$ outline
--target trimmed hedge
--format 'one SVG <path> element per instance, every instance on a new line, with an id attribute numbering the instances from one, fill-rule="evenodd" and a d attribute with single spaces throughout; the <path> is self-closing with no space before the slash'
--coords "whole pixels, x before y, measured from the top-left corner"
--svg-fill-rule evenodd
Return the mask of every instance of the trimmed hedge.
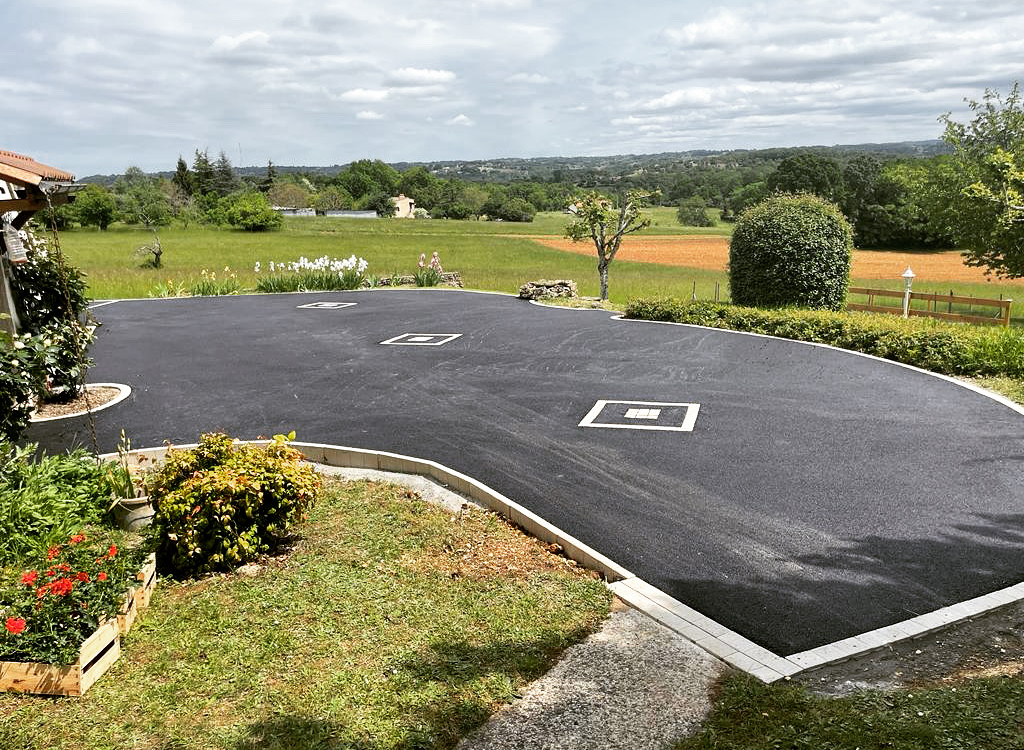
<path id="1" fill-rule="evenodd" d="M 796 306 L 818 309 L 838 310 L 843 307 L 848 286 L 853 242 L 853 229 L 836 205 L 813 195 L 778 195 L 746 210 L 738 219 L 730 242 L 729 263 L 729 281 L 732 300 L 737 304 L 771 307 Z"/>
<path id="2" fill-rule="evenodd" d="M 707 302 L 690 302 L 673 298 L 634 299 L 626 306 L 625 318 L 682 323 L 770 335 L 794 340 L 821 343 L 864 353 L 948 375 L 992 375 L 1024 378 L 1024 334 L 1018 329 L 974 327 L 919 318 L 906 319 L 882 314 L 781 309 L 768 310 Z"/>

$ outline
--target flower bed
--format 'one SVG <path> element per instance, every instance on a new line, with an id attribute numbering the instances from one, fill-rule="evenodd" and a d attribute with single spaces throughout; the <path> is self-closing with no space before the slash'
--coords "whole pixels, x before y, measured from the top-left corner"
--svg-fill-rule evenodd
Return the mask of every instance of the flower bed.
<path id="1" fill-rule="evenodd" d="M 65 667 L 46 663 L 0 661 L 0 690 L 51 695 L 81 696 L 120 657 L 120 634 L 117 620 L 105 620 L 81 645 L 75 662 Z"/>
<path id="2" fill-rule="evenodd" d="M 74 534 L 65 544 L 52 546 L 38 566 L 22 571 L 13 581 L 7 580 L 0 592 L 0 689 L 59 695 L 81 695 L 118 657 L 120 652 L 119 635 L 129 629 L 148 602 L 156 580 L 155 557 L 151 554 L 142 565 L 136 552 L 120 552 L 115 544 L 89 542 L 83 534 Z"/>

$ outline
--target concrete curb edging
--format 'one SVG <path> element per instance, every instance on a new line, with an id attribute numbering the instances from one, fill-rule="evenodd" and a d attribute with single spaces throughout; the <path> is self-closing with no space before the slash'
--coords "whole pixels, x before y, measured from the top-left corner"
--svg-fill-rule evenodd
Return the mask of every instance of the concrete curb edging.
<path id="1" fill-rule="evenodd" d="M 125 384 L 115 383 L 87 383 L 84 387 L 105 387 L 118 389 L 120 392 L 115 398 L 108 402 L 93 408 L 62 415 L 50 417 L 31 417 L 30 423 L 40 423 L 73 418 L 100 411 L 114 406 L 128 398 L 132 391 L 131 387 Z"/>
<path id="2" fill-rule="evenodd" d="M 748 673 L 767 684 L 830 664 L 842 662 L 901 641 L 912 639 L 1024 599 L 1024 582 L 891 625 L 785 657 L 764 648 L 677 600 L 536 514 L 477 480 L 436 462 L 393 453 L 318 443 L 289 442 L 311 462 L 337 467 L 366 469 L 427 477 L 497 513 L 540 540 L 561 545 L 565 555 L 587 568 L 600 572 L 613 593 L 629 606 L 641 612 L 735 668 Z M 129 456 L 155 462 L 164 457 L 169 449 L 186 449 L 197 447 L 195 443 L 132 450 Z M 255 445 L 267 445 L 269 440 L 238 441 Z M 116 452 L 99 456 L 103 460 L 117 460 Z"/>

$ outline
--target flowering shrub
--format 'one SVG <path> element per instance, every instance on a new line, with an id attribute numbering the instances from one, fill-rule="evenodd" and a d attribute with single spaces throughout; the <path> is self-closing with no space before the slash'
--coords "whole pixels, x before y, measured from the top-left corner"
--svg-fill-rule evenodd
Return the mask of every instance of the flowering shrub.
<path id="1" fill-rule="evenodd" d="M 271 293 L 305 291 L 353 290 L 362 287 L 366 280 L 367 261 L 354 255 L 346 259 L 330 258 L 326 256 L 311 260 L 301 256 L 298 261 L 283 263 L 275 263 L 271 261 L 268 266 L 271 275 L 260 278 L 256 286 L 257 291 Z M 257 263 L 254 269 L 257 274 L 261 273 L 261 264 Z"/>
<path id="2" fill-rule="evenodd" d="M 428 264 L 425 253 L 421 253 L 416 270 L 413 275 L 417 287 L 437 286 L 442 280 L 443 272 L 438 253 L 434 251 Z"/>
<path id="3" fill-rule="evenodd" d="M 52 546 L 38 564 L 5 579 L 0 590 L 0 660 L 70 664 L 76 660 L 80 646 L 104 620 L 116 615 L 145 555 L 142 549 L 125 553 L 109 542 L 89 542 L 83 533 L 71 535 L 65 544 Z"/>
<path id="4" fill-rule="evenodd" d="M 205 434 L 195 449 L 169 451 L 164 463 L 149 477 L 147 483 L 157 508 L 156 522 L 160 528 L 158 559 L 162 568 L 181 576 L 191 576 L 214 571 L 230 570 L 270 551 L 319 496 L 322 485 L 320 477 L 287 442 L 291 437 L 277 436 L 266 446 L 237 445 L 225 434 Z"/>
<path id="5" fill-rule="evenodd" d="M 45 372 L 44 387 L 39 393 L 41 401 L 59 403 L 70 401 L 81 394 L 86 372 L 94 361 L 86 356 L 86 352 L 96 338 L 93 327 L 81 324 L 76 320 L 55 320 L 42 327 L 38 332 L 44 343 L 43 356 L 41 364 Z"/>
<path id="6" fill-rule="evenodd" d="M 48 252 L 46 240 L 22 229 L 20 235 L 26 248 L 27 262 L 12 265 L 10 276 L 11 289 L 20 323 L 28 331 L 39 332 L 45 325 L 58 321 L 77 319 L 85 312 L 88 303 L 87 290 L 83 273 L 77 268 L 61 262 L 55 254 Z"/>
<path id="7" fill-rule="evenodd" d="M 218 280 L 216 271 L 209 271 L 204 268 L 201 272 L 201 280 L 191 286 L 190 292 L 191 296 L 218 296 L 238 294 L 242 288 L 238 281 L 235 273 L 231 272 L 230 267 L 226 266 L 223 272 L 223 277 Z"/>

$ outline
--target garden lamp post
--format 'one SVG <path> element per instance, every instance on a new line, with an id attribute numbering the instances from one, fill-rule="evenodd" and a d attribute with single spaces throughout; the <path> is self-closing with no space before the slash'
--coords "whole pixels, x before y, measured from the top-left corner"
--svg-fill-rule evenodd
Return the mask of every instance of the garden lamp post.
<path id="1" fill-rule="evenodd" d="M 912 283 L 915 275 L 909 266 L 902 275 L 904 282 L 903 315 L 904 319 L 909 317 L 909 308 Z"/>

